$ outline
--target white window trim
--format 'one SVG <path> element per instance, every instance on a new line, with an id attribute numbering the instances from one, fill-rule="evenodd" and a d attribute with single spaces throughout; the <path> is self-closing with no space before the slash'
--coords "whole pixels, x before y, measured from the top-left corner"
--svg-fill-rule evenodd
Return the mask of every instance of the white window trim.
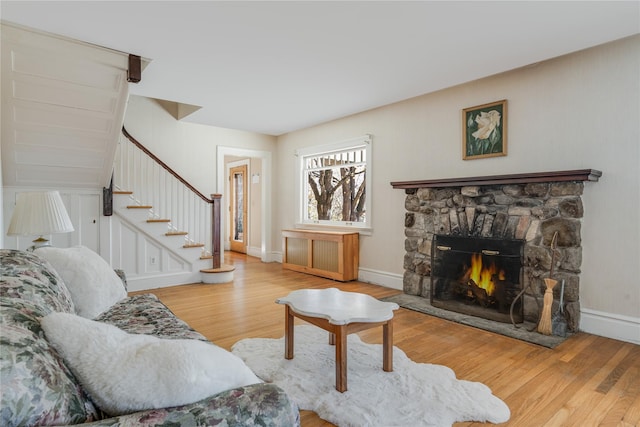
<path id="1" fill-rule="evenodd" d="M 372 234 L 371 202 L 372 192 L 372 137 L 369 133 L 362 136 L 328 144 L 302 148 L 295 151 L 295 154 L 298 158 L 296 164 L 297 190 L 297 205 L 298 207 L 296 228 L 300 228 L 333 231 L 356 231 L 361 234 L 368 235 Z M 365 180 L 367 192 L 366 200 L 365 204 L 366 208 L 366 221 L 363 223 L 344 223 L 338 224 L 334 222 L 326 221 L 310 222 L 312 221 L 305 221 L 304 211 L 306 207 L 304 201 L 307 198 L 304 171 L 304 161 L 305 157 L 347 150 L 348 149 L 361 147 L 366 146 L 367 153 L 366 160 L 366 176 Z"/>

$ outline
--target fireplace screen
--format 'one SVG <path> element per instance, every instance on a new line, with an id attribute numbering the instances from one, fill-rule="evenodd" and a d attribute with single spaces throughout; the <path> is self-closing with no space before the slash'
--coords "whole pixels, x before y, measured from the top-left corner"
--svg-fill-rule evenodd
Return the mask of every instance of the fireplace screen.
<path id="1" fill-rule="evenodd" d="M 511 320 L 510 310 L 512 303 L 522 288 L 522 261 L 524 241 L 519 240 L 435 235 L 433 239 L 431 262 L 431 304 L 436 307 L 510 324 Z M 522 300 L 518 299 L 513 308 L 513 321 L 520 324 L 523 320 Z"/>

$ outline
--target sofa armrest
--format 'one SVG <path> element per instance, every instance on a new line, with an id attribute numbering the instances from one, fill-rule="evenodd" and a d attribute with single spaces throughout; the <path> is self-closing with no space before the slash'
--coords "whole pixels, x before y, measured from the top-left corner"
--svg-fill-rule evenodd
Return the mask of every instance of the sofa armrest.
<path id="1" fill-rule="evenodd" d="M 90 423 L 80 424 L 84 426 L 99 427 L 116 426 L 120 427 L 145 425 L 162 426 L 205 426 L 222 425 L 235 426 L 258 425 L 267 427 L 300 426 L 299 410 L 296 404 L 292 402 L 282 389 L 273 384 L 261 383 L 229 390 L 192 404 L 177 407 L 143 411 Z"/>

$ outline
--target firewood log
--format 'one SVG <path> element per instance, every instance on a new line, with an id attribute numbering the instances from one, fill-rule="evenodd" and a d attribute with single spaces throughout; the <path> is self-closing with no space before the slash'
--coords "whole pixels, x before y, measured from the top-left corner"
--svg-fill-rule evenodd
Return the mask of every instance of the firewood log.
<path id="1" fill-rule="evenodd" d="M 473 279 L 469 279 L 468 284 L 474 296 L 481 306 L 485 308 L 489 305 L 489 301 L 488 296 L 486 290 L 480 287 L 475 283 Z"/>

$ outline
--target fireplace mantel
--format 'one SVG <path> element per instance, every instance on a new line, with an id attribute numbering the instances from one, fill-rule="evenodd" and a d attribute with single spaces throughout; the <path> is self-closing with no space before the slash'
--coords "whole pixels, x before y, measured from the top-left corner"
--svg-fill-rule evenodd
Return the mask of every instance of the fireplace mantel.
<path id="1" fill-rule="evenodd" d="M 393 189 L 437 188 L 488 185 L 502 185 L 532 183 L 575 181 L 597 181 L 602 174 L 601 171 L 593 169 L 582 169 L 576 170 L 545 172 L 499 175 L 442 179 L 430 180 L 402 181 L 391 182 Z"/>

